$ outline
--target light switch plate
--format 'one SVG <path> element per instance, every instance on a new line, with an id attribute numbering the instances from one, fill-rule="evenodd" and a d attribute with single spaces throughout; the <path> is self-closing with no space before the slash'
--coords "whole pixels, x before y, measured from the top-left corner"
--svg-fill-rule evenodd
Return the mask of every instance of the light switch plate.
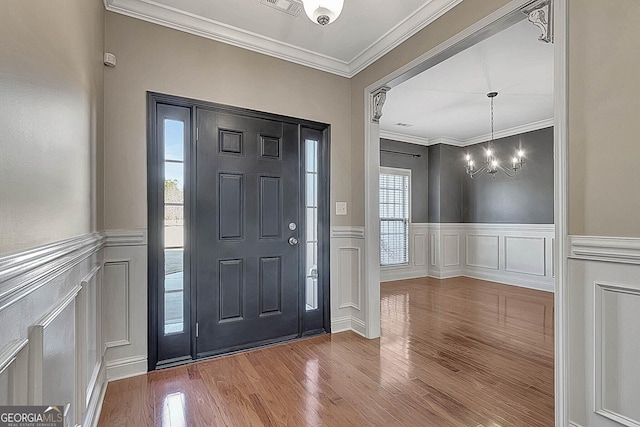
<path id="1" fill-rule="evenodd" d="M 347 202 L 336 202 L 336 215 L 347 215 Z"/>

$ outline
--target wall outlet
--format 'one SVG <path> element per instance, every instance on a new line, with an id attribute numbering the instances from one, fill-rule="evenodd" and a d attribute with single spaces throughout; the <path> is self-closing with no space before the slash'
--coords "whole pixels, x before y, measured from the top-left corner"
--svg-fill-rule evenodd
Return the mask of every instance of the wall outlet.
<path id="1" fill-rule="evenodd" d="M 347 215 L 347 202 L 336 202 L 336 215 Z"/>

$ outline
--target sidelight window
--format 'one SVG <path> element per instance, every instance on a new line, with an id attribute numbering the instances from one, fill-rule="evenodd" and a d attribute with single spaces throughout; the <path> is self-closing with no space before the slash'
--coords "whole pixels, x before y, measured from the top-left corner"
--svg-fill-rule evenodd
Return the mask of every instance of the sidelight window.
<path id="1" fill-rule="evenodd" d="M 380 168 L 379 195 L 380 221 L 380 266 L 405 265 L 409 263 L 409 236 L 410 214 L 410 189 L 411 181 L 410 170 L 394 168 Z"/>
<path id="2" fill-rule="evenodd" d="M 307 139 L 305 142 L 305 181 L 306 191 L 305 199 L 306 221 L 306 262 L 305 287 L 306 311 L 318 309 L 318 141 Z"/>
<path id="3" fill-rule="evenodd" d="M 183 121 L 164 119 L 164 126 L 164 257 L 164 334 L 182 333 L 184 329 L 184 211 L 184 186 L 185 176 L 184 169 L 185 125 Z"/>

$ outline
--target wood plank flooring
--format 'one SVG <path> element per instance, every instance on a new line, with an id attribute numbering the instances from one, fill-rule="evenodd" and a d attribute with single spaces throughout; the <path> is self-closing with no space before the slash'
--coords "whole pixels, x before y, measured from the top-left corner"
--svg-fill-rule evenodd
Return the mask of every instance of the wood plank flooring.
<path id="1" fill-rule="evenodd" d="M 326 335 L 201 362 L 113 382 L 108 385 L 99 426 L 418 426 L 554 426 L 553 324 L 553 294 L 467 278 L 441 279 L 421 278 L 381 284 L 381 314 L 382 338 L 369 341 L 352 332 Z"/>

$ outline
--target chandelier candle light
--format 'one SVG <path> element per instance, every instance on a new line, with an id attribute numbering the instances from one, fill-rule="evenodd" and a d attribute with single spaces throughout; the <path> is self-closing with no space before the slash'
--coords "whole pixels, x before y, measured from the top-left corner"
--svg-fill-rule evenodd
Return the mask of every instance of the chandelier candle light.
<path id="1" fill-rule="evenodd" d="M 323 26 L 333 22 L 338 18 L 342 11 L 344 3 L 344 0 L 302 0 L 305 12 L 311 21 Z"/>
<path id="2" fill-rule="evenodd" d="M 466 172 L 472 180 L 477 175 L 483 172 L 487 172 L 495 179 L 497 172 L 502 171 L 507 177 L 515 177 L 522 169 L 525 162 L 524 157 L 524 152 L 521 147 L 517 151 L 511 162 L 511 167 L 507 168 L 501 166 L 495 154 L 495 151 L 493 146 L 494 138 L 494 99 L 498 94 L 498 92 L 491 92 L 486 95 L 490 98 L 491 106 L 491 138 L 487 143 L 485 164 L 479 169 L 475 169 L 473 160 L 470 154 L 466 153 L 466 163 L 465 168 Z"/>

